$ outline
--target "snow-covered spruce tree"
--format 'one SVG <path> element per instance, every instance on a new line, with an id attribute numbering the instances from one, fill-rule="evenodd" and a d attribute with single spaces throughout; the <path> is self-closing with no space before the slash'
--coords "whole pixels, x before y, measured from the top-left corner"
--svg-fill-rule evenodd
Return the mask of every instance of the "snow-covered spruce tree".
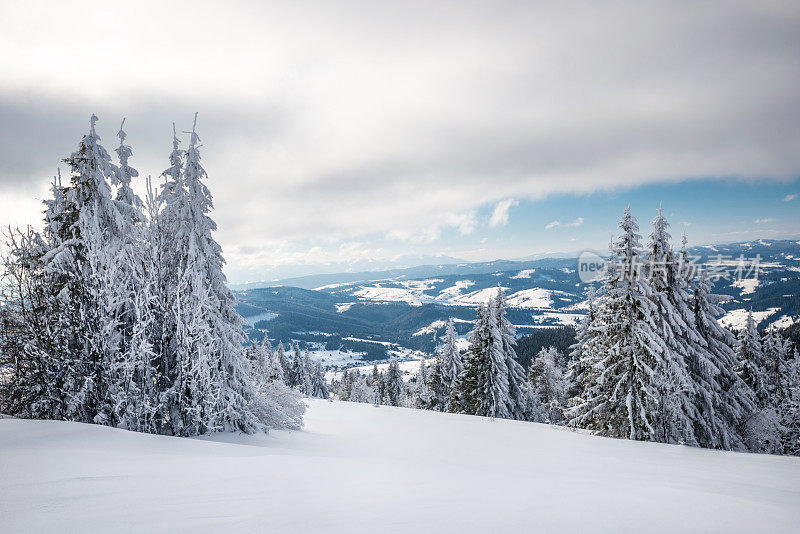
<path id="1" fill-rule="evenodd" d="M 775 404 L 779 404 L 782 393 L 781 387 L 785 370 L 784 366 L 791 353 L 790 341 L 784 339 L 777 329 L 774 328 L 764 332 L 762 338 L 762 350 L 764 362 L 764 372 L 768 394 L 772 397 Z"/>
<path id="2" fill-rule="evenodd" d="M 280 373 L 281 371 L 282 380 L 288 385 L 289 385 L 291 370 L 291 365 L 286 356 L 284 347 L 283 342 L 279 341 L 277 350 L 275 352 L 275 357 L 277 361 L 281 368 Z"/>
<path id="3" fill-rule="evenodd" d="M 372 389 L 373 399 L 373 404 L 376 406 L 380 406 L 383 401 L 383 385 L 382 378 L 378 370 L 377 364 L 376 362 L 373 366 L 371 378 L 371 383 L 369 384 Z"/>
<path id="4" fill-rule="evenodd" d="M 542 348 L 536 357 L 531 362 L 528 373 L 528 377 L 536 404 L 540 406 L 546 423 L 559 424 L 563 421 L 566 402 L 566 395 L 567 383 L 565 379 L 559 362 L 562 358 L 555 347 Z"/>
<path id="5" fill-rule="evenodd" d="M 348 400 L 351 402 L 366 403 L 373 403 L 374 399 L 373 389 L 368 385 L 366 379 L 361 374 L 354 370 L 350 390 L 350 395 Z"/>
<path id="6" fill-rule="evenodd" d="M 503 360 L 505 365 L 495 367 L 500 370 L 503 366 L 507 371 L 508 387 L 507 385 L 508 396 L 505 401 L 508 418 L 520 420 L 537 420 L 541 419 L 541 414 L 536 412 L 525 370 L 518 362 L 515 348 L 516 344 L 515 329 L 506 316 L 503 288 L 499 286 L 493 307 L 494 315 L 492 324 L 493 346 L 497 361 Z"/>
<path id="7" fill-rule="evenodd" d="M 63 419 L 67 410 L 62 388 L 66 378 L 72 374 L 69 365 L 72 361 L 63 356 L 63 348 L 68 345 L 67 332 L 57 329 L 62 317 L 53 313 L 62 306 L 58 295 L 61 280 L 46 270 L 41 258 L 51 247 L 53 242 L 48 234 L 48 228 L 53 222 L 49 216 L 53 215 L 54 201 L 47 201 L 45 233 L 41 235 L 29 228 L 22 230 L 9 230 L 4 244 L 7 255 L 3 257 L 0 275 L 0 366 L 4 371 L 4 378 L 0 382 L 0 412 L 22 418 Z M 54 182 L 53 187 L 57 198 L 61 187 Z"/>
<path id="8" fill-rule="evenodd" d="M 309 396 L 316 398 L 328 399 L 330 395 L 328 386 L 325 377 L 325 373 L 320 362 L 316 362 L 310 377 L 310 387 Z"/>
<path id="9" fill-rule="evenodd" d="M 386 404 L 392 406 L 399 406 L 403 405 L 403 400 L 404 388 L 402 376 L 400 372 L 398 363 L 396 359 L 392 359 L 388 367 L 385 380 L 385 392 Z"/>
<path id="10" fill-rule="evenodd" d="M 128 267 L 123 243 L 130 227 L 121 207 L 123 203 L 112 198 L 109 180 L 115 179 L 116 171 L 95 130 L 97 117 L 93 115 L 90 121 L 90 131 L 81 141 L 77 150 L 66 160 L 71 170 L 70 185 L 62 190 L 64 202 L 59 211 L 59 231 L 63 233 L 41 257 L 41 261 L 56 283 L 57 299 L 50 302 L 52 308 L 48 313 L 57 318 L 55 327 L 61 339 L 62 371 L 61 395 L 65 402 L 64 419 L 116 425 L 117 415 L 112 399 L 113 386 L 111 371 L 124 349 L 123 333 L 120 327 L 129 299 L 128 289 L 118 285 Z"/>
<path id="11" fill-rule="evenodd" d="M 664 352 L 669 349 L 657 334 L 657 326 L 654 320 L 656 309 L 651 298 L 652 290 L 648 281 L 640 272 L 641 264 L 640 238 L 638 224 L 627 208 L 620 223 L 622 234 L 612 246 L 612 256 L 603 289 L 604 297 L 598 313 L 602 327 L 602 338 L 597 345 L 603 348 L 594 366 L 598 373 L 597 379 L 585 390 L 583 402 L 574 406 L 570 412 L 570 424 L 596 431 L 603 435 L 640 440 L 654 440 L 657 434 L 659 407 L 658 385 L 656 373 L 663 365 Z"/>
<path id="12" fill-rule="evenodd" d="M 782 387 L 784 392 L 779 410 L 782 432 L 781 438 L 783 454 L 800 455 L 800 355 L 796 349 L 793 356 L 786 360 L 783 376 L 784 382 Z"/>
<path id="13" fill-rule="evenodd" d="M 274 356 L 271 344 L 266 334 L 259 345 L 258 356 L 258 367 L 262 376 L 260 380 L 264 383 L 268 383 L 278 378 L 274 365 Z"/>
<path id="14" fill-rule="evenodd" d="M 461 355 L 457 346 L 457 335 L 452 317 L 449 317 L 446 328 L 444 346 L 439 356 L 439 371 L 441 379 L 441 391 L 434 390 L 434 395 L 438 395 L 441 399 L 437 399 L 437 406 L 443 403 L 441 411 L 449 411 L 450 399 L 458 377 L 463 369 L 463 363 Z"/>
<path id="15" fill-rule="evenodd" d="M 528 386 L 524 371 L 516 360 L 514 333 L 513 327 L 506 318 L 502 291 L 499 287 L 497 297 L 490 300 L 487 306 L 479 306 L 475 325 L 470 335 L 470 348 L 464 362 L 464 367 L 457 381 L 451 411 L 491 417 L 522 420 L 538 419 L 539 414 L 533 413 L 533 399 Z"/>
<path id="16" fill-rule="evenodd" d="M 432 397 L 430 388 L 429 387 L 429 380 L 427 366 L 424 356 L 420 361 L 420 365 L 419 370 L 415 378 L 415 408 L 426 409 L 430 406 Z"/>
<path id="17" fill-rule="evenodd" d="M 120 144 L 116 151 L 120 165 L 115 167 L 110 183 L 118 187 L 116 197 L 117 205 L 120 216 L 120 244 L 116 260 L 116 267 L 112 271 L 116 276 L 110 282 L 121 295 L 118 308 L 113 310 L 121 336 L 118 358 L 113 361 L 109 370 L 111 378 L 110 391 L 115 414 L 120 425 L 128 429 L 151 433 L 158 432 L 160 425 L 158 414 L 159 398 L 157 387 L 158 381 L 154 343 L 157 339 L 159 314 L 155 295 L 158 290 L 157 279 L 154 274 L 150 245 L 151 240 L 143 211 L 144 205 L 142 201 L 131 188 L 131 179 L 138 176 L 138 171 L 128 164 L 133 150 L 125 144 L 124 119 L 118 134 Z"/>
<path id="18" fill-rule="evenodd" d="M 428 387 L 430 398 L 426 409 L 437 411 L 449 411 L 450 404 L 458 377 L 457 376 L 452 388 L 447 387 L 442 377 L 442 371 L 441 358 L 438 354 L 433 358 L 433 363 L 429 372 L 428 383 Z"/>
<path id="19" fill-rule="evenodd" d="M 340 380 L 336 385 L 336 395 L 338 400 L 363 403 L 372 403 L 374 400 L 373 388 L 367 384 L 366 380 L 358 371 L 353 369 L 349 370 L 345 369 Z"/>
<path id="20" fill-rule="evenodd" d="M 285 357 L 282 344 L 279 344 L 279 347 L 277 351 L 273 350 L 267 336 L 265 335 L 263 344 L 266 346 L 264 350 L 268 352 L 270 358 L 269 363 L 269 379 L 272 381 L 277 381 L 285 384 L 284 368 L 283 361 Z"/>
<path id="21" fill-rule="evenodd" d="M 600 402 L 603 398 L 592 396 L 592 388 L 596 383 L 600 374 L 599 365 L 604 353 L 603 345 L 605 330 L 599 310 L 600 301 L 594 286 L 590 285 L 586 291 L 587 314 L 578 324 L 576 331 L 576 342 L 571 346 L 570 361 L 565 378 L 570 386 L 568 403 L 570 408 L 564 415 L 569 419 L 576 415 L 572 408 L 580 407 L 577 413 L 585 414 L 580 425 L 592 426 L 596 424 L 592 419 L 594 404 Z"/>
<path id="22" fill-rule="evenodd" d="M 251 373 L 255 387 L 259 391 L 267 387 L 271 381 L 271 362 L 272 354 L 263 343 L 258 343 L 252 340 L 251 343 L 245 350 L 245 355 L 251 366 Z"/>
<path id="23" fill-rule="evenodd" d="M 668 222 L 659 207 L 658 214 L 652 223 L 653 227 L 648 246 L 647 276 L 651 289 L 649 295 L 655 307 L 654 320 L 657 334 L 666 346 L 655 374 L 660 400 L 655 439 L 661 442 L 699 445 L 695 435 L 695 426 L 700 427 L 708 442 L 716 441 L 696 405 L 699 401 L 707 411 L 711 409 L 711 399 L 713 392 L 710 375 L 714 370 L 695 328 L 691 298 L 688 292 L 688 281 L 679 270 L 678 259 L 672 248 Z"/>
<path id="24" fill-rule="evenodd" d="M 262 397 L 257 394 L 250 368 L 241 348 L 245 338 L 242 327 L 242 319 L 234 309 L 235 299 L 227 285 L 222 270 L 224 263 L 220 247 L 211 234 L 217 227 L 208 214 L 212 208 L 212 196 L 203 182 L 208 177 L 200 163 L 199 138 L 193 126 L 188 150 L 183 154 L 178 148 L 178 139 L 174 139 L 171 166 L 164 174 L 168 178 L 163 191 L 165 207 L 161 219 L 168 229 L 164 255 L 168 258 L 167 311 L 167 370 L 170 386 L 164 397 L 172 434 L 184 436 L 227 430 L 254 432 L 270 426 L 276 421 L 267 420 Z"/>
<path id="25" fill-rule="evenodd" d="M 334 381 L 334 392 L 338 400 L 347 401 L 349 400 L 350 393 L 352 389 L 352 380 L 350 380 L 350 373 L 348 369 L 344 369 L 340 379 Z"/>
<path id="26" fill-rule="evenodd" d="M 800 428 L 800 413 L 798 409 L 798 386 L 800 382 L 798 363 L 795 359 L 797 355 L 790 340 L 782 336 L 777 329 L 773 328 L 764 333 L 762 345 L 768 385 L 777 417 L 777 424 L 781 437 L 780 452 L 787 454 L 798 454 L 798 428 Z"/>
<path id="27" fill-rule="evenodd" d="M 69 271 L 55 271 L 47 268 L 47 255 L 63 246 L 64 242 L 72 239 L 72 227 L 74 223 L 74 211 L 67 209 L 67 187 L 62 186 L 60 171 L 51 186 L 52 197 L 45 200 L 44 229 L 40 234 L 29 227 L 22 229 L 8 228 L 3 248 L 6 252 L 0 272 L 0 329 L 0 365 L 5 371 L 0 387 L 4 413 L 25 418 L 63 419 L 67 417 L 67 399 L 65 385 L 71 385 L 75 374 L 73 358 L 67 351 L 77 332 L 72 328 L 71 315 L 64 313 L 71 304 L 68 299 L 61 298 L 61 292 L 69 280 Z"/>
<path id="28" fill-rule="evenodd" d="M 717 317 L 722 315 L 723 311 L 717 304 L 717 299 L 711 292 L 713 284 L 704 270 L 697 279 L 693 291 L 695 323 L 699 335 L 704 340 L 707 357 L 712 367 L 706 368 L 708 387 L 698 389 L 701 393 L 705 391 L 707 396 L 703 396 L 698 399 L 698 409 L 709 433 L 705 433 L 702 427 L 696 427 L 696 433 L 701 446 L 735 450 L 743 450 L 744 444 L 740 431 L 743 423 L 755 407 L 753 392 L 742 380 L 736 372 L 737 360 L 733 347 L 735 340 L 731 332 L 717 321 Z"/>
<path id="29" fill-rule="evenodd" d="M 309 348 L 307 347 L 303 356 L 302 360 L 304 371 L 302 387 L 302 391 L 307 395 L 311 396 L 312 386 L 312 376 L 314 369 L 314 365 L 311 359 L 310 352 Z"/>
<path id="30" fill-rule="evenodd" d="M 487 305 L 479 305 L 477 309 L 477 316 L 469 336 L 470 345 L 464 359 L 462 372 L 458 376 L 449 404 L 449 412 L 475 415 L 482 415 L 481 411 L 484 409 L 484 398 L 480 389 L 488 373 L 489 365 L 488 358 L 490 351 L 489 345 L 491 341 L 490 324 L 490 313 Z"/>
<path id="31" fill-rule="evenodd" d="M 753 390 L 755 401 L 755 410 L 749 414 L 742 426 L 742 436 L 749 450 L 772 453 L 777 452 L 781 449 L 781 435 L 780 420 L 774 404 L 774 399 L 769 390 L 769 381 L 766 370 L 766 365 L 756 324 L 751 312 L 748 313 L 745 325 L 739 333 L 736 344 L 736 354 L 738 362 L 738 372 L 741 379 Z"/>
<path id="32" fill-rule="evenodd" d="M 291 387 L 296 388 L 299 392 L 305 395 L 309 395 L 310 382 L 309 369 L 309 365 L 306 358 L 302 355 L 299 345 L 295 342 L 292 360 L 290 364 L 287 383 Z"/>
<path id="33" fill-rule="evenodd" d="M 735 350 L 738 363 L 738 371 L 740 376 L 755 394 L 757 404 L 762 407 L 770 402 L 770 395 L 766 373 L 766 366 L 757 327 L 751 311 L 747 315 L 744 327 L 739 331 L 735 345 Z"/>

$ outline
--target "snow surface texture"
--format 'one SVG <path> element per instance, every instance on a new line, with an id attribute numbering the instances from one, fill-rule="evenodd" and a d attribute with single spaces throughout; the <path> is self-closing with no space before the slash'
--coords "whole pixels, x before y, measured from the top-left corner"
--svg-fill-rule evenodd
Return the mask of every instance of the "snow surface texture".
<path id="1" fill-rule="evenodd" d="M 311 400 L 304 432 L 272 432 L 269 436 L 217 435 L 213 441 L 138 434 L 106 427 L 62 422 L 0 419 L 0 515 L 3 533 L 40 532 L 296 532 L 309 533 L 440 532 L 444 533 L 529 532 L 725 532 L 796 532 L 800 516 L 800 462 L 799 458 L 720 452 L 685 447 L 607 439 L 535 424 L 362 404 Z"/>
<path id="2" fill-rule="evenodd" d="M 720 323 L 729 328 L 736 331 L 741 330 L 746 324 L 749 309 L 736 309 L 727 312 L 724 316 L 719 319 Z M 770 308 L 765 311 L 755 311 L 751 313 L 757 324 L 780 310 L 780 308 Z"/>

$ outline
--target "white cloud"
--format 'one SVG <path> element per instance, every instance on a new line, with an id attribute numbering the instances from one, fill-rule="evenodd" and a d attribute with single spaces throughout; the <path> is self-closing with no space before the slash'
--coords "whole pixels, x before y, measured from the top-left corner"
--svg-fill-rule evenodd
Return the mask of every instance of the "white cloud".
<path id="1" fill-rule="evenodd" d="M 795 199 L 799 196 L 797 193 L 793 193 L 795 194 L 787 194 L 782 200 L 785 202 L 789 202 Z"/>
<path id="2" fill-rule="evenodd" d="M 518 201 L 512 198 L 499 201 L 496 205 L 490 219 L 490 226 L 493 227 L 504 226 L 508 224 L 509 218 L 509 209 L 514 206 L 518 206 Z"/>
<path id="3" fill-rule="evenodd" d="M 582 226 L 585 220 L 581 217 L 579 217 L 572 222 L 563 223 L 557 220 L 552 221 L 545 226 L 545 230 L 550 230 L 559 227 L 570 228 L 574 228 Z"/>
<path id="4" fill-rule="evenodd" d="M 440 236 L 440 231 L 438 227 L 427 227 L 416 231 L 412 231 L 400 229 L 392 231 L 387 234 L 387 238 L 391 240 L 397 240 L 415 244 L 431 243 L 437 241 Z"/>
<path id="5" fill-rule="evenodd" d="M 754 222 L 757 224 L 764 224 L 774 222 L 777 220 L 773 218 L 759 218 L 761 219 L 756 219 Z"/>
<path id="6" fill-rule="evenodd" d="M 474 210 L 465 213 L 452 215 L 447 217 L 446 224 L 449 226 L 456 227 L 461 235 L 469 235 L 473 233 L 477 226 L 477 218 Z"/>

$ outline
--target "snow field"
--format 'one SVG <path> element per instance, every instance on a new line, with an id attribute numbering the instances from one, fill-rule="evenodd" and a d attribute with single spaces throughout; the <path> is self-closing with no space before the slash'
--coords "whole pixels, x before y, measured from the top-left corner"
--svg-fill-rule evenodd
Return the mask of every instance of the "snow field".
<path id="1" fill-rule="evenodd" d="M 800 520 L 800 462 L 799 458 L 720 452 L 686 447 L 607 439 L 535 424 L 362 404 L 311 400 L 304 431 L 255 436 L 219 434 L 209 439 L 189 439 L 139 434 L 93 425 L 46 421 L 0 420 L 0 512 L 3 533 L 42 532 L 294 532 L 311 533 L 440 532 L 444 533 L 527 532 L 726 532 L 794 533 Z"/>

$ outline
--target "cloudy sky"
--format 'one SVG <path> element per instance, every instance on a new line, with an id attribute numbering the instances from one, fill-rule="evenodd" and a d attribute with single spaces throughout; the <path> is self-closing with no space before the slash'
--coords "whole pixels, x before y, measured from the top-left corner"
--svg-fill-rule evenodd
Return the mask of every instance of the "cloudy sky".
<path id="1" fill-rule="evenodd" d="M 87 129 L 91 112 L 100 115 L 98 130 L 110 150 L 122 116 L 135 154 L 132 163 L 144 174 L 159 175 L 167 165 L 173 121 L 187 130 L 194 111 L 200 111 L 198 126 L 230 279 L 236 282 L 301 271 L 298 266 L 436 253 L 476 261 L 604 246 L 622 209 L 630 203 L 644 227 L 662 201 L 676 234 L 686 232 L 694 243 L 769 237 L 800 237 L 800 9 L 797 2 L 432 2 L 370 0 L 329 2 L 129 2 L 120 7 L 94 2 L 2 2 L 0 12 L 0 223 L 35 222 L 50 178 Z"/>

